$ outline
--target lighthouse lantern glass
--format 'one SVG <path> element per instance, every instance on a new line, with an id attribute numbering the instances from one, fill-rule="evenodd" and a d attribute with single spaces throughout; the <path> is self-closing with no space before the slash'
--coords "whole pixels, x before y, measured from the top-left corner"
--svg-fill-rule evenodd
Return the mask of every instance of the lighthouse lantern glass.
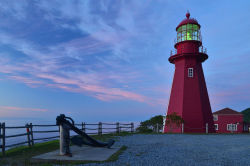
<path id="1" fill-rule="evenodd" d="M 177 42 L 179 42 L 189 40 L 196 40 L 200 41 L 200 34 L 198 25 L 194 24 L 187 24 L 180 26 L 177 30 Z"/>

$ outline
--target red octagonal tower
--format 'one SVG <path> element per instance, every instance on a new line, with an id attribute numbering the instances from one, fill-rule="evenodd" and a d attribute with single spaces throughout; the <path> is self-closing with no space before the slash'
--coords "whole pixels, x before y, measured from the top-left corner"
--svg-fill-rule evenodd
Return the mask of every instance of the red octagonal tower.
<path id="1" fill-rule="evenodd" d="M 200 26 L 196 20 L 190 17 L 189 11 L 185 19 L 178 25 L 176 29 L 177 33 L 177 39 L 174 47 L 176 50 L 173 56 L 172 51 L 168 62 L 175 64 L 175 70 L 169 103 L 168 108 L 167 115 L 173 114 L 174 112 L 178 115 L 181 116 L 184 121 L 184 125 L 175 125 L 175 126 L 165 123 L 164 132 L 170 132 L 179 133 L 183 131 L 192 133 L 194 132 L 199 133 L 206 132 L 206 123 L 208 126 L 208 132 L 215 132 L 213 118 L 204 76 L 202 67 L 202 63 L 208 58 L 206 51 L 202 45 L 200 30 Z"/>

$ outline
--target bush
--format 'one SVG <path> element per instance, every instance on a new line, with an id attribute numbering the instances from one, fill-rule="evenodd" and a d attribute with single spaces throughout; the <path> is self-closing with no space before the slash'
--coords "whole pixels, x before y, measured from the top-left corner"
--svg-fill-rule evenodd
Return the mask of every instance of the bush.
<path id="1" fill-rule="evenodd" d="M 146 133 L 150 133 L 154 131 L 146 126 L 140 126 L 136 129 L 137 132 Z"/>
<path id="2" fill-rule="evenodd" d="M 156 116 L 155 116 L 151 118 L 148 120 L 141 122 L 139 127 L 137 128 L 136 129 L 137 133 L 138 132 L 148 133 L 153 132 L 153 127 L 157 125 L 155 124 L 159 124 L 159 126 L 162 126 L 163 124 L 163 117 L 162 115 L 158 115 Z"/>

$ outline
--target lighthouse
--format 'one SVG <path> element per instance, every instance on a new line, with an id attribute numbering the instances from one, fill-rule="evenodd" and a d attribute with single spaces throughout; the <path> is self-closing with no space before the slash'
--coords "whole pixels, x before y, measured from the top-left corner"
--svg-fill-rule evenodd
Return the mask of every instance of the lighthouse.
<path id="1" fill-rule="evenodd" d="M 169 124 L 165 123 L 163 132 L 168 132 L 179 133 L 183 132 L 188 133 L 196 133 L 215 132 L 213 118 L 208 94 L 204 75 L 202 65 L 208 58 L 207 52 L 202 44 L 202 40 L 200 30 L 201 27 L 195 18 L 190 18 L 190 14 L 191 13 L 187 12 L 186 17 L 176 28 L 177 34 L 177 38 L 174 45 L 175 49 L 174 54 L 171 50 L 171 54 L 169 58 L 169 62 L 175 65 L 175 70 L 169 102 L 167 111 L 167 115 L 176 114 L 184 120 L 182 125 L 173 124 Z"/>

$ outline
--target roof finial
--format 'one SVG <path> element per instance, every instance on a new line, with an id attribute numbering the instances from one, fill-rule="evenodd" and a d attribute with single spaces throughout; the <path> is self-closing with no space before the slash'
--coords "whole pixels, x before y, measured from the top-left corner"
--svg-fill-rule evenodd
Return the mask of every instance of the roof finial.
<path id="1" fill-rule="evenodd" d="M 190 15 L 189 11 L 188 9 L 186 15 L 187 19 L 189 19 Z"/>

